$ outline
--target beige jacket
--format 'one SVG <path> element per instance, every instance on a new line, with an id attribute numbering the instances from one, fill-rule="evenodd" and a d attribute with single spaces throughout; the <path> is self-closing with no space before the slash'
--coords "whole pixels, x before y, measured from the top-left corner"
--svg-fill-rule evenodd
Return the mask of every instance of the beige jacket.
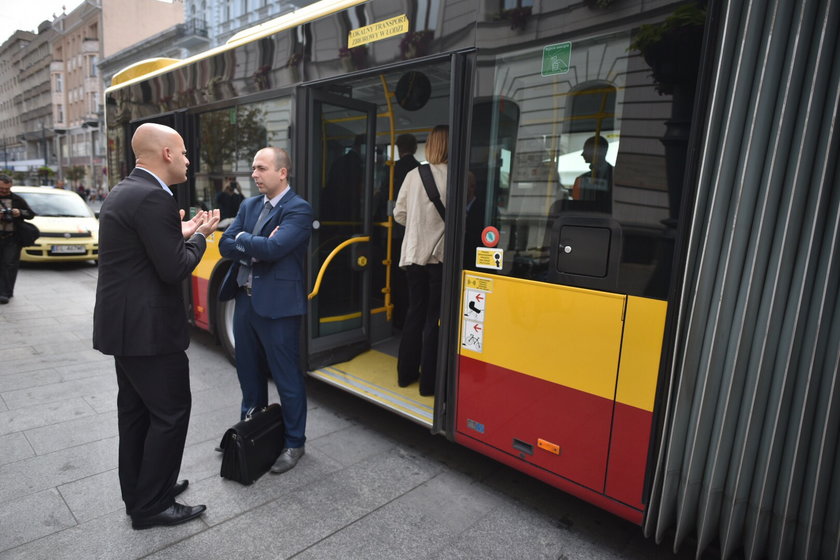
<path id="1" fill-rule="evenodd" d="M 435 264 L 443 262 L 444 248 L 444 223 L 427 194 L 422 182 L 419 171 L 416 167 L 407 174 L 398 195 L 394 210 L 394 220 L 406 227 L 405 235 L 402 244 L 402 252 L 399 266 Z M 446 184 L 447 172 L 447 164 L 432 164 L 430 167 L 441 198 L 441 202 L 445 204 L 447 188 Z"/>

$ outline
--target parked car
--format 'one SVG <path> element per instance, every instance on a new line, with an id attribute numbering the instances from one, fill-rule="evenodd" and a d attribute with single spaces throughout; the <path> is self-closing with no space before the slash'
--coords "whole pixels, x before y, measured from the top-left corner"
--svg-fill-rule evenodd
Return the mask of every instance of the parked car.
<path id="1" fill-rule="evenodd" d="M 98 260 L 98 245 L 99 223 L 94 213 L 84 200 L 75 192 L 47 187 L 12 187 L 13 191 L 25 199 L 27 203 L 37 215 L 30 221 L 40 229 L 40 236 L 32 246 L 24 247 L 21 252 L 21 260 L 25 262 L 72 261 Z"/>

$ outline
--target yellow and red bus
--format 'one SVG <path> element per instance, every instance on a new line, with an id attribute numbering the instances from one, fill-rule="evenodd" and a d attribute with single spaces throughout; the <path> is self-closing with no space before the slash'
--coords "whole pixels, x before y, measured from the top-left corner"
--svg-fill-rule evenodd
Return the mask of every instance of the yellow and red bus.
<path id="1" fill-rule="evenodd" d="M 236 183 L 246 197 L 257 193 L 250 179 L 251 157 L 265 144 L 287 148 L 293 157 L 292 187 L 313 204 L 315 219 L 308 256 L 309 304 L 302 334 L 304 367 L 309 375 L 395 412 L 453 440 L 633 522 L 660 540 L 672 533 L 676 546 L 694 536 L 700 552 L 714 542 L 724 557 L 741 550 L 745 557 L 836 557 L 840 488 L 838 453 L 838 241 L 837 135 L 836 0 L 794 1 L 324 0 L 237 34 L 224 45 L 184 60 L 150 59 L 117 73 L 105 95 L 109 175 L 114 184 L 132 169 L 131 134 L 142 122 L 166 123 L 183 133 L 191 162 L 188 181 L 175 189 L 181 207 L 215 207 L 224 186 Z M 398 136 L 413 135 L 421 162 L 426 135 L 438 124 L 450 125 L 443 287 L 435 397 L 420 397 L 416 385 L 399 388 L 395 369 L 405 304 L 403 275 L 395 258 L 401 238 L 390 214 L 400 182 L 395 177 Z M 215 294 L 230 263 L 219 257 L 215 236 L 185 291 L 192 323 L 215 334 L 232 356 L 232 302 L 220 303 Z"/>

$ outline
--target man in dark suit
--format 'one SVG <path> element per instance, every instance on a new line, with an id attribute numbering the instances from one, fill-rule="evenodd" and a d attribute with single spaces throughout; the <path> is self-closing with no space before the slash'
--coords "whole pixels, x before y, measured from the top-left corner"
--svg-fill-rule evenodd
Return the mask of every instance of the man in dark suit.
<path id="1" fill-rule="evenodd" d="M 403 328 L 409 303 L 408 298 L 408 284 L 406 278 L 405 271 L 396 265 L 400 262 L 402 242 L 405 234 L 405 227 L 399 223 L 393 222 L 392 263 L 392 298 L 394 307 L 393 314 L 393 326 L 399 329 Z M 417 138 L 411 134 L 402 134 L 397 137 L 396 142 L 399 158 L 394 165 L 394 187 L 393 200 L 396 201 L 403 182 L 408 172 L 421 165 L 414 156 L 417 149 Z"/>
<path id="2" fill-rule="evenodd" d="M 311 206 L 291 189 L 288 178 L 291 165 L 288 153 L 280 148 L 268 147 L 258 151 L 254 158 L 252 176 L 261 195 L 247 199 L 241 205 L 235 220 L 225 232 L 219 244 L 221 255 L 235 261 L 220 291 L 220 299 L 236 298 L 234 317 L 235 356 L 242 394 L 241 419 L 250 408 L 262 408 L 268 404 L 267 377 L 273 378 L 281 400 L 285 432 L 283 450 L 271 470 L 274 474 L 292 469 L 304 453 L 306 415 L 307 407 L 304 376 L 299 364 L 299 343 L 301 319 L 306 310 L 305 257 L 313 219 Z"/>
<path id="3" fill-rule="evenodd" d="M 94 316 L 93 347 L 114 357 L 118 384 L 119 472 L 122 497 L 135 529 L 178 524 L 199 516 L 206 509 L 204 505 L 190 507 L 175 502 L 175 496 L 187 488 L 188 481 L 177 481 L 187 432 L 191 406 L 188 359 L 185 352 L 189 342 L 181 285 L 198 263 L 206 247 L 205 237 L 214 232 L 219 220 L 218 210 L 211 213 L 201 212 L 186 223 L 168 186 L 185 182 L 188 161 L 183 140 L 175 130 L 165 126 L 147 123 L 140 126 L 131 140 L 136 158 L 136 169 L 112 190 L 101 207 L 99 269 Z"/>

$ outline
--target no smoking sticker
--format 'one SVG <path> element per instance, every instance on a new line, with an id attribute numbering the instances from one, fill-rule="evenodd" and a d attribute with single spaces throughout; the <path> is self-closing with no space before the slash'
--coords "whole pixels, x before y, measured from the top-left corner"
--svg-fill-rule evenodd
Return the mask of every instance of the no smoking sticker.
<path id="1" fill-rule="evenodd" d="M 498 244 L 500 235 L 498 229 L 492 226 L 488 226 L 482 231 L 481 238 L 483 244 L 487 247 L 494 247 Z"/>

